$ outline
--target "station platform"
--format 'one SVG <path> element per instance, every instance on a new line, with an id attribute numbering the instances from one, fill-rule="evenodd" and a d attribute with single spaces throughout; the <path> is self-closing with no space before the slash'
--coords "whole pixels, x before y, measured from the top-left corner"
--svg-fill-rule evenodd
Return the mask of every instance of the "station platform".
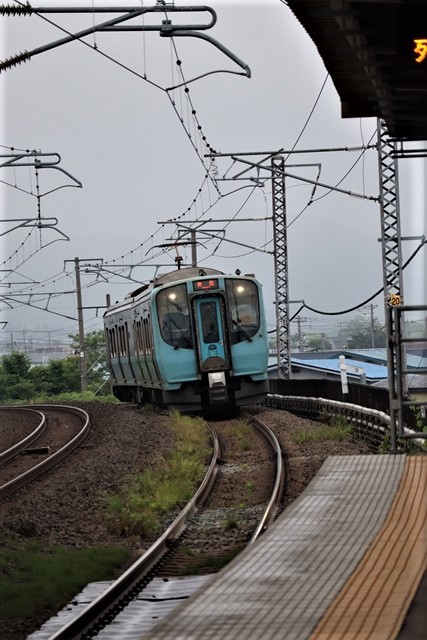
<path id="1" fill-rule="evenodd" d="M 274 639 L 298 640 L 355 639 L 391 640 L 397 638 L 426 571 L 427 561 L 427 456 L 384 455 L 330 457 L 323 465 L 316 476 L 297 500 L 289 506 L 260 539 L 214 576 L 193 596 L 141 637 L 145 640 Z M 417 630 L 411 632 L 411 638 L 427 637 L 426 608 L 415 617 Z"/>

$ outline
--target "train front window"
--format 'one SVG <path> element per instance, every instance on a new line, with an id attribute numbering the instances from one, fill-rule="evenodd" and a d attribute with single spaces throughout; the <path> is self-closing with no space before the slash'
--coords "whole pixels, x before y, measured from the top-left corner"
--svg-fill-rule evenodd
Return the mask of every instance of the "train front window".
<path id="1" fill-rule="evenodd" d="M 248 340 L 258 332 L 260 324 L 259 303 L 257 288 L 254 282 L 248 280 L 234 279 L 226 279 L 226 286 L 228 313 L 230 325 L 230 335 L 232 344 Z"/>
<path id="2" fill-rule="evenodd" d="M 220 341 L 220 337 L 217 314 L 217 305 L 215 301 L 202 301 L 199 306 L 203 337 L 202 335 L 204 344 L 216 343 Z"/>
<path id="3" fill-rule="evenodd" d="M 188 299 L 186 285 L 182 284 L 166 288 L 160 291 L 157 297 L 157 310 L 160 330 L 163 340 L 168 344 L 176 348 L 192 348 L 193 346 L 191 335 Z"/>

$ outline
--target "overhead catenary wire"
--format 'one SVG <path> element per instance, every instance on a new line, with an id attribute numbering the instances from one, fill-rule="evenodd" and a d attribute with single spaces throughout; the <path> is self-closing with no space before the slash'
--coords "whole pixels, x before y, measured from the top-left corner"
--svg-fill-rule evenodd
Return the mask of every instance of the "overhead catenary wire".
<path id="1" fill-rule="evenodd" d="M 180 121 L 187 133 L 191 143 L 206 171 L 208 176 L 212 179 L 210 172 L 216 163 L 212 159 L 209 163 L 205 163 L 202 155 L 199 151 L 189 131 L 189 125 L 185 126 L 184 118 L 180 117 L 175 104 L 170 95 L 170 90 L 166 91 L 164 87 L 148 79 L 146 73 L 145 40 L 144 43 L 144 75 L 142 75 L 100 50 L 94 40 L 94 47 L 80 38 L 76 38 L 80 42 L 91 49 L 143 80 L 166 92 L 171 103 Z M 199 134 L 201 143 L 205 145 L 207 149 L 212 149 L 211 145 L 208 143 L 196 114 L 196 110 L 189 96 L 189 91 L 186 86 L 185 90 L 187 101 L 187 106 L 191 106 L 191 114 L 194 120 L 194 126 Z M 40 13 L 34 12 L 37 16 L 66 34 L 72 37 L 72 33 Z M 176 61 L 182 80 L 186 84 L 183 74 L 180 60 L 172 37 L 172 47 L 175 53 Z M 218 186 L 214 178 L 212 181 L 220 197 L 221 195 Z M 19 5 L 25 7 L 25 4 L 16 0 Z M 94 21 L 94 10 L 92 5 L 92 15 Z"/>
<path id="2" fill-rule="evenodd" d="M 312 307 L 304 302 L 299 309 L 290 319 L 292 321 L 304 308 L 309 310 L 317 314 L 321 315 L 332 316 L 336 316 L 346 314 L 352 312 L 361 308 L 369 303 L 384 291 L 384 285 L 381 288 L 365 300 L 358 304 L 350 308 L 344 310 L 338 311 L 324 311 L 316 309 Z M 424 237 L 418 246 L 404 263 L 402 266 L 403 271 L 412 261 L 418 253 L 427 243 L 426 239 Z"/>

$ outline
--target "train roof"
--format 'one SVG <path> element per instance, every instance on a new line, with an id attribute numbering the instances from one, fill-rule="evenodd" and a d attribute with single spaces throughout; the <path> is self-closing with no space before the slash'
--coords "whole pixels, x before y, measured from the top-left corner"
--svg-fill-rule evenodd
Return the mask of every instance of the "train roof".
<path id="1" fill-rule="evenodd" d="M 126 295 L 125 299 L 129 299 L 135 297 L 149 288 L 153 288 L 181 280 L 193 278 L 199 278 L 204 276 L 217 275 L 224 275 L 223 272 L 211 268 L 191 267 L 179 269 L 160 275 L 148 283 L 143 285 L 135 290 Z"/>
<path id="2" fill-rule="evenodd" d="M 210 268 L 192 267 L 187 267 L 189 268 L 178 269 L 160 276 L 153 281 L 155 287 L 181 280 L 196 278 L 200 278 L 205 276 L 218 275 L 225 275 L 224 273 L 218 270 Z"/>

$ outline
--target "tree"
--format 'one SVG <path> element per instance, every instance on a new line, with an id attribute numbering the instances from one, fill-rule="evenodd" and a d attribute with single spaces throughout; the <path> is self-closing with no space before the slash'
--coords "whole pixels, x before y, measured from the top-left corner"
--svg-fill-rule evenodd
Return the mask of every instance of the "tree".
<path id="1" fill-rule="evenodd" d="M 88 388 L 93 391 L 97 391 L 109 376 L 109 372 L 107 364 L 105 337 L 104 330 L 90 332 L 85 335 L 85 349 L 88 380 Z M 72 340 L 72 348 L 78 353 L 80 342 L 78 334 L 73 334 L 69 336 Z M 77 367 L 79 365 L 77 357 Z"/>
<path id="2" fill-rule="evenodd" d="M 325 338 L 325 334 L 316 335 L 310 336 L 307 342 L 306 346 L 308 351 L 322 351 L 331 350 L 332 346 L 331 342 Z"/>
<path id="3" fill-rule="evenodd" d="M 9 355 L 4 355 L 2 358 L 2 366 L 4 373 L 8 375 L 12 375 L 16 376 L 20 378 L 28 378 L 31 365 L 31 360 L 28 354 L 19 352 L 14 352 Z"/>
<path id="4" fill-rule="evenodd" d="M 0 401 L 4 402 L 10 400 L 29 400 L 35 396 L 35 388 L 30 379 L 30 373 L 31 361 L 29 357 L 26 353 L 14 352 L 12 354 L 3 356 L 1 360 L 0 381 Z"/>
<path id="5" fill-rule="evenodd" d="M 31 378 L 38 393 L 53 396 L 66 392 L 80 391 L 79 372 L 75 362 L 75 358 L 68 358 L 64 360 L 52 360 L 46 365 L 41 365 L 33 367 L 30 372 Z M 66 361 L 72 360 L 71 365 Z"/>
<path id="6" fill-rule="evenodd" d="M 363 349 L 372 347 L 372 340 L 374 340 L 374 344 L 376 348 L 384 348 L 386 345 L 386 339 L 385 326 L 380 324 L 377 318 L 373 318 L 373 328 L 371 322 L 363 318 L 354 318 L 348 322 L 347 326 L 340 330 L 339 337 L 344 348 L 353 349 Z"/>

